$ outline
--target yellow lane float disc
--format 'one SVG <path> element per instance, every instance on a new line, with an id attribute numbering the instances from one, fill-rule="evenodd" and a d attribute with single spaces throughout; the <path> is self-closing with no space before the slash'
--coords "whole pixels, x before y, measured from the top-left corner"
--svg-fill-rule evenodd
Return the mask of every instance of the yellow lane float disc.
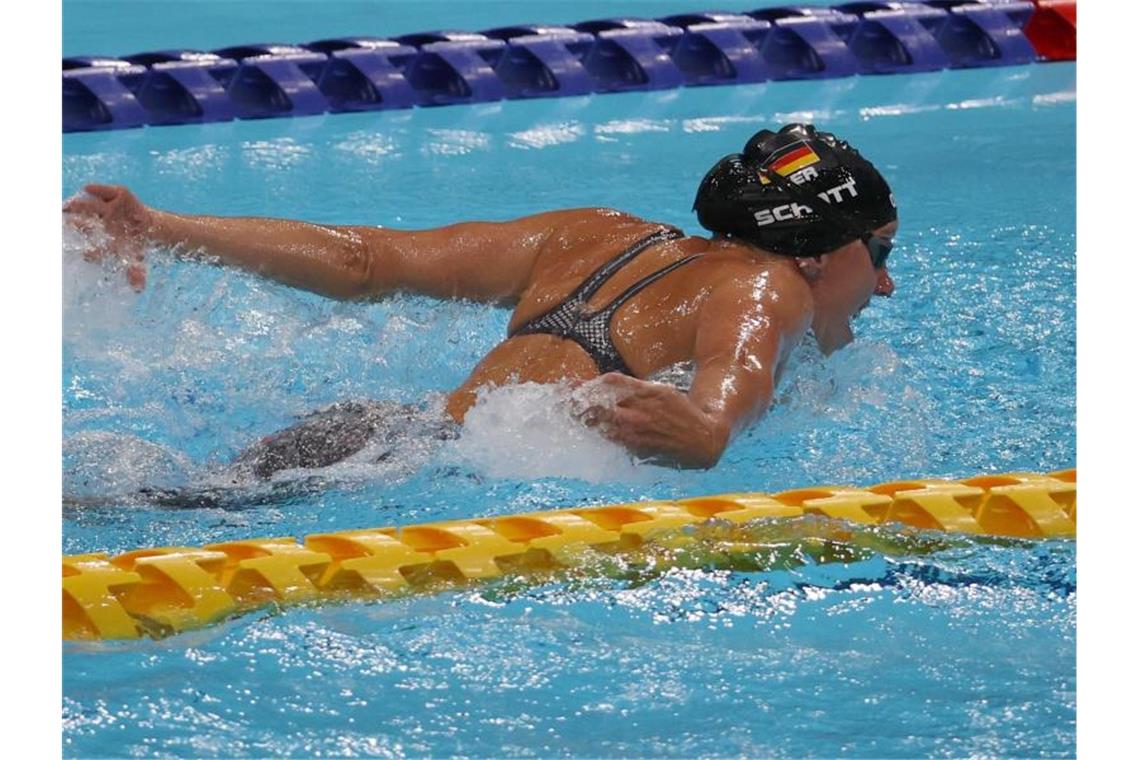
<path id="1" fill-rule="evenodd" d="M 135 550 L 112 557 L 97 553 L 63 557 L 63 639 L 123 639 L 164 636 L 208 625 L 253 609 L 327 601 L 378 598 L 407 592 L 567 566 L 574 551 L 630 552 L 655 544 L 674 547 L 692 539 L 683 532 L 693 526 L 729 526 L 816 516 L 867 526 L 895 524 L 931 531 L 1028 539 L 1076 537 L 1076 469 L 1043 474 L 1017 473 L 978 476 L 957 481 L 926 479 L 892 481 L 864 488 L 829 485 L 770 494 L 744 493 L 555 510 L 514 515 L 310 535 L 299 542 L 292 537 L 240 540 L 195 547 L 169 547 Z M 752 540 L 721 536 L 716 549 L 721 552 L 753 552 L 762 547 Z"/>

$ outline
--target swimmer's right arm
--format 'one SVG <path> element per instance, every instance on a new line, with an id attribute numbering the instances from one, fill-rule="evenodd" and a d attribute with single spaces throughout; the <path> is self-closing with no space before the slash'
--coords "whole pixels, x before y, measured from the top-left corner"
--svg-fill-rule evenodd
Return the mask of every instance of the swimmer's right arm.
<path id="1" fill-rule="evenodd" d="M 175 214 L 146 207 L 127 188 L 104 185 L 87 185 L 87 196 L 70 200 L 63 210 L 74 217 L 99 217 L 110 236 L 118 241 L 143 239 L 193 255 L 215 259 L 293 286 L 341 299 L 376 297 L 401 290 L 439 297 L 506 302 L 515 301 L 529 282 L 536 259 L 551 236 L 572 223 L 601 223 L 620 216 L 597 209 L 577 209 L 542 213 L 507 222 L 468 222 L 415 232 L 358 226 L 334 226 L 279 219 Z M 141 253 L 133 265 L 141 288 Z"/>

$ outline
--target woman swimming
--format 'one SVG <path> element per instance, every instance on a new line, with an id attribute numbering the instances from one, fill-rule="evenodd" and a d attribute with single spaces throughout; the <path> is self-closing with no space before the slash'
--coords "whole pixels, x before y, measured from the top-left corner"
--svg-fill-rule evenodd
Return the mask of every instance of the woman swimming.
<path id="1" fill-rule="evenodd" d="M 144 247 L 149 242 L 206 257 L 333 298 L 370 300 L 398 291 L 500 303 L 514 308 L 506 338 L 480 361 L 466 381 L 447 396 L 449 418 L 461 423 L 481 387 L 518 382 L 600 381 L 617 391 L 617 403 L 592 405 L 582 417 L 638 456 L 681 467 L 712 467 L 734 434 L 765 413 L 786 355 L 809 331 L 826 354 L 852 340 L 850 321 L 875 295 L 889 296 L 895 289 L 885 263 L 898 227 L 894 198 L 881 174 L 849 144 L 805 124 L 790 124 L 776 132 L 761 130 L 738 152 L 722 158 L 704 177 L 693 204 L 701 224 L 715 234 L 710 238 L 686 236 L 677 229 L 610 209 L 588 208 L 545 212 L 507 222 L 465 222 L 429 230 L 405 231 L 363 226 L 326 226 L 286 220 L 185 215 L 148 208 L 126 188 L 89 184 L 86 196 L 69 201 L 63 210 L 76 226 L 100 219 L 117 253 L 131 260 L 127 278 L 139 289 L 145 285 Z M 265 440 L 238 458 L 259 478 L 286 468 L 322 466 L 357 452 L 384 427 L 383 416 L 365 402 L 353 402 L 321 413 Z M 687 392 L 645 378 L 680 362 L 692 362 L 697 369 Z"/>

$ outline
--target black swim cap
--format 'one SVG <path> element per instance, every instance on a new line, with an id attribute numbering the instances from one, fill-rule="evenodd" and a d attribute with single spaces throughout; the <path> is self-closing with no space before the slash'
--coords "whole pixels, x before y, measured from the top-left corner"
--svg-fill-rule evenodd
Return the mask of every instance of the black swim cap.
<path id="1" fill-rule="evenodd" d="M 897 211 L 889 186 L 872 164 L 847 143 L 808 124 L 788 124 L 776 132 L 761 130 L 748 141 L 742 153 L 730 154 L 719 161 L 704 177 L 694 202 L 700 224 L 711 231 L 742 238 L 766 250 L 789 256 L 815 256 L 830 252 L 897 218 Z"/>

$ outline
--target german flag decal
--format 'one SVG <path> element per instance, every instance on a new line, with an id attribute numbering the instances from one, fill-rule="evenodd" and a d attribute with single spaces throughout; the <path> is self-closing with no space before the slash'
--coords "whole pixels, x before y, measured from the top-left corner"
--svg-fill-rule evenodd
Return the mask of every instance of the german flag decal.
<path id="1" fill-rule="evenodd" d="M 766 165 L 767 170 L 773 171 L 784 177 L 820 161 L 819 157 L 808 143 L 800 142 L 788 146 L 775 154 Z M 769 181 L 762 174 L 760 178 L 763 184 L 768 184 Z"/>

